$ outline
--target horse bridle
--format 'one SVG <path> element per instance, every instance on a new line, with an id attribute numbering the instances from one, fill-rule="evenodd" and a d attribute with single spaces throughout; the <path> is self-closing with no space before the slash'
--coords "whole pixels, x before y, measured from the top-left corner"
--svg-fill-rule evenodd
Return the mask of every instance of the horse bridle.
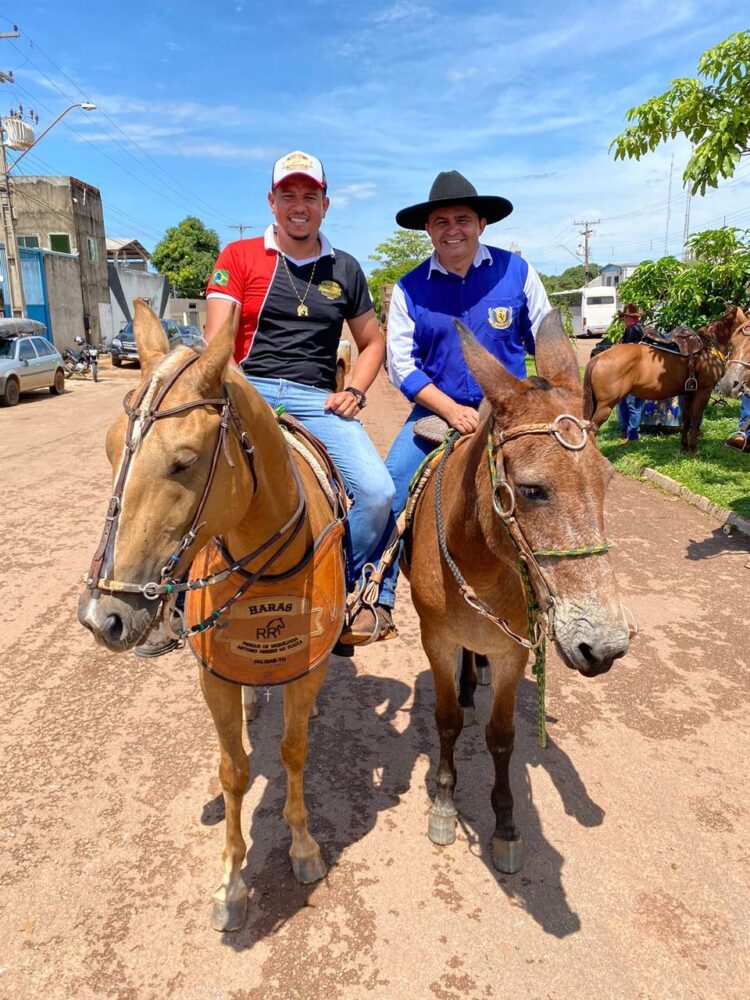
<path id="1" fill-rule="evenodd" d="M 198 589 L 221 582 L 267 552 L 277 542 L 283 540 L 264 561 L 261 567 L 248 574 L 239 591 L 209 618 L 192 627 L 189 632 L 198 632 L 214 626 L 217 618 L 233 604 L 291 544 L 302 526 L 306 509 L 305 495 L 295 461 L 291 463 L 297 489 L 297 504 L 294 512 L 287 522 L 261 545 L 217 574 L 185 582 L 174 578 L 174 571 L 181 559 L 194 543 L 203 524 L 200 520 L 209 497 L 222 451 L 230 467 L 234 467 L 228 446 L 228 436 L 230 429 L 235 433 L 247 462 L 256 490 L 257 482 L 254 460 L 254 447 L 250 442 L 226 386 L 222 386 L 222 396 L 214 399 L 196 399 L 165 409 L 160 408 L 166 396 L 183 373 L 200 358 L 195 353 L 172 372 L 160 387 L 153 379 L 145 381 L 132 400 L 133 392 L 128 393 L 122 403 L 128 418 L 124 447 L 125 451 L 109 504 L 101 539 L 84 582 L 89 590 L 140 594 L 150 600 L 170 598 L 183 591 Z M 206 406 L 217 407 L 221 418 L 219 430 L 212 454 L 209 474 L 190 525 L 178 545 L 161 570 L 159 581 L 152 581 L 142 584 L 101 578 L 102 567 L 114 543 L 122 505 L 122 497 L 133 457 L 148 431 L 160 420 Z"/>
<path id="2" fill-rule="evenodd" d="M 449 438 L 435 476 L 435 507 L 438 537 L 442 556 L 453 574 L 462 597 L 476 612 L 496 625 L 512 640 L 527 649 L 537 650 L 543 642 L 543 632 L 554 638 L 554 611 L 557 599 L 555 591 L 539 564 L 538 559 L 575 557 L 606 553 L 611 547 L 609 543 L 595 544 L 574 549 L 557 549 L 535 550 L 530 546 L 515 516 L 515 493 L 506 475 L 503 447 L 507 442 L 529 435 L 550 435 L 566 450 L 579 451 L 585 447 L 590 432 L 594 433 L 594 425 L 573 415 L 562 413 L 551 422 L 522 425 L 494 434 L 494 417 L 490 418 L 487 433 L 487 452 L 490 478 L 493 488 L 492 504 L 518 555 L 519 570 L 527 602 L 529 638 L 525 638 L 514 631 L 505 620 L 497 616 L 466 581 L 448 550 L 442 508 L 442 483 L 443 473 L 452 449 L 459 437 L 456 431 Z M 563 424 L 567 420 L 580 430 L 580 440 L 572 440 L 564 433 Z"/>
<path id="3" fill-rule="evenodd" d="M 727 359 L 725 367 L 725 374 L 731 365 L 737 365 L 745 368 L 750 369 L 750 363 L 739 359 L 733 359 L 730 355 Z M 750 337 L 750 320 L 749 320 L 739 328 L 738 332 L 743 336 Z"/>

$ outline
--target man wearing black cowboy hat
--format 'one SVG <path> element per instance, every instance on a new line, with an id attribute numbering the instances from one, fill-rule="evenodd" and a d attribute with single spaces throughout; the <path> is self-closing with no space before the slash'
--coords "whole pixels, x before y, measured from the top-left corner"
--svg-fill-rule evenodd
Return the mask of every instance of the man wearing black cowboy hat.
<path id="1" fill-rule="evenodd" d="M 618 404 L 618 415 L 622 441 L 635 442 L 639 440 L 643 401 L 631 394 L 627 394 Z M 627 303 L 623 309 L 617 312 L 617 318 L 623 322 L 624 328 L 622 343 L 629 344 L 638 344 L 643 338 L 644 332 L 641 320 L 645 314 L 633 303 Z"/>
<path id="2" fill-rule="evenodd" d="M 478 242 L 486 226 L 509 216 L 513 205 L 504 197 L 480 194 L 457 170 L 438 174 L 427 200 L 399 211 L 395 221 L 404 228 L 427 231 L 435 248 L 432 256 L 406 275 L 394 286 L 388 319 L 388 369 L 390 379 L 415 406 L 391 448 L 386 463 L 395 485 L 394 519 L 405 505 L 411 477 L 434 445 L 414 436 L 413 424 L 422 417 L 436 414 L 462 434 L 472 433 L 478 426 L 477 408 L 484 394 L 466 366 L 452 319 L 459 318 L 512 374 L 525 379 L 525 355 L 534 352 L 534 335 L 550 304 L 538 274 L 520 255 Z M 390 610 L 394 605 L 398 566 L 397 558 L 385 573 L 381 586 L 379 616 L 390 624 Z M 390 532 L 387 527 L 379 548 L 374 551 L 373 562 L 384 551 Z M 365 607 L 361 615 L 364 629 L 370 628 L 373 612 Z"/>

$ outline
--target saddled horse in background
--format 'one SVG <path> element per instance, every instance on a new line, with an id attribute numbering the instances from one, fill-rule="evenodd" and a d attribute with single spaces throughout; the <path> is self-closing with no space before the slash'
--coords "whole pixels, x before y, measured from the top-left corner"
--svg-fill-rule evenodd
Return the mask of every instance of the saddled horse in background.
<path id="1" fill-rule="evenodd" d="M 742 395 L 750 395 L 750 319 L 743 310 L 737 309 L 737 320 L 742 320 L 741 325 L 736 326 L 730 342 L 730 348 L 725 371 L 717 387 L 723 395 L 737 398 Z"/>
<path id="2" fill-rule="evenodd" d="M 491 799 L 496 819 L 492 848 L 493 862 L 500 871 L 515 872 L 521 867 L 522 845 L 514 823 L 509 768 L 513 748 L 515 695 L 531 649 L 540 647 L 540 614 L 565 664 L 589 678 L 606 672 L 628 649 L 629 631 L 618 596 L 604 533 L 603 498 L 613 470 L 597 449 L 589 423 L 583 420 L 580 380 L 573 350 L 556 309 L 544 319 L 535 342 L 538 377 L 518 381 L 483 348 L 466 328 L 456 322 L 467 363 L 485 393 L 478 430 L 448 450 L 421 492 L 406 540 L 404 566 L 420 621 L 422 644 L 429 659 L 436 689 L 436 720 L 440 743 L 436 793 L 429 815 L 428 834 L 435 844 L 452 844 L 456 828 L 454 747 L 465 720 L 454 683 L 457 661 L 467 650 L 488 657 L 495 693 L 485 738 L 496 769 Z"/>
<path id="3" fill-rule="evenodd" d="M 692 452 L 697 451 L 697 441 L 703 414 L 712 392 L 724 370 L 725 357 L 733 334 L 747 320 L 740 308 L 729 305 L 724 316 L 695 332 L 682 328 L 695 339 L 692 359 L 675 352 L 643 343 L 633 344 L 618 344 L 591 359 L 586 368 L 584 380 L 584 414 L 598 429 L 604 423 L 617 403 L 630 393 L 642 400 L 661 400 L 684 394 L 681 434 L 681 447 Z"/>
<path id="4" fill-rule="evenodd" d="M 200 356 L 185 346 L 170 352 L 160 322 L 142 299 L 135 302 L 135 334 L 142 366 L 141 387 L 125 401 L 125 412 L 107 432 L 107 452 L 116 479 L 103 536 L 79 602 L 79 620 L 109 650 L 122 653 L 140 643 L 153 625 L 162 599 L 171 599 L 176 590 L 187 590 L 191 648 L 205 665 L 231 678 L 248 642 L 270 670 L 281 658 L 281 648 L 318 649 L 305 673 L 285 684 L 281 755 L 288 781 L 284 818 L 292 833 L 290 855 L 295 878 L 306 883 L 322 878 L 327 871 L 319 847 L 308 830 L 303 784 L 310 712 L 328 669 L 328 654 L 341 629 L 345 598 L 342 545 L 343 525 L 332 514 L 330 499 L 306 461 L 296 462 L 271 409 L 232 363 L 233 331 L 229 320 Z M 243 745 L 241 686 L 199 667 L 201 687 L 215 724 L 220 747 L 220 776 L 227 812 L 223 879 L 214 897 L 212 924 L 221 931 L 242 925 L 248 892 L 240 873 L 247 851 L 241 828 L 241 804 L 248 782 L 248 761 Z M 289 594 L 295 574 L 316 561 L 320 552 L 333 553 L 321 582 L 332 586 L 329 604 L 305 584 L 304 596 L 238 602 L 252 582 L 264 588 L 273 575 L 281 594 Z M 243 620 L 239 637 L 233 642 L 230 606 Z M 192 562 L 191 584 L 182 583 Z M 268 675 L 259 683 L 274 683 Z"/>

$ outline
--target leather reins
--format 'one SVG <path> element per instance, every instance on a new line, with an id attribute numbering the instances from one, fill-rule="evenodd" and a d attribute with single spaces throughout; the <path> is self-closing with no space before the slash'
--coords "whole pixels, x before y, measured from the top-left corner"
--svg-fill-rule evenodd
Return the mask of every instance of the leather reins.
<path id="1" fill-rule="evenodd" d="M 210 494 L 222 451 L 230 467 L 234 467 L 228 448 L 228 434 L 230 429 L 236 434 L 251 473 L 255 490 L 258 486 L 254 463 L 254 447 L 250 442 L 225 385 L 220 398 L 192 400 L 173 407 L 160 409 L 162 403 L 179 378 L 200 357 L 196 353 L 175 369 L 155 392 L 151 379 L 138 390 L 131 404 L 132 391 L 126 395 L 123 405 L 128 417 L 124 455 L 109 504 L 101 540 L 96 550 L 85 581 L 89 590 L 141 594 L 149 600 L 168 598 L 183 591 L 203 588 L 222 581 L 268 551 L 276 543 L 283 539 L 258 569 L 249 574 L 236 594 L 208 618 L 190 628 L 191 633 L 202 631 L 213 626 L 220 615 L 238 599 L 291 544 L 302 527 L 306 510 L 306 499 L 296 462 L 290 461 L 298 497 L 295 511 L 285 524 L 261 545 L 217 574 L 196 580 L 180 581 L 172 576 L 182 557 L 193 544 L 203 523 L 200 519 Z M 147 433 L 157 421 L 204 406 L 216 406 L 221 416 L 221 423 L 212 455 L 209 474 L 191 523 L 174 552 L 162 568 L 159 581 L 152 581 L 142 584 L 101 578 L 102 568 L 114 544 L 122 506 L 122 497 L 134 454 Z"/>
<path id="2" fill-rule="evenodd" d="M 487 433 L 487 452 L 490 478 L 493 488 L 492 504 L 518 555 L 518 570 L 523 583 L 529 617 L 529 639 L 525 638 L 514 631 L 507 621 L 497 616 L 466 581 L 448 550 L 442 506 L 442 477 L 450 455 L 459 435 L 454 431 L 449 438 L 435 476 L 435 508 L 438 537 L 442 556 L 455 579 L 462 597 L 474 610 L 497 626 L 513 641 L 530 650 L 537 650 L 543 642 L 542 630 L 554 637 L 554 610 L 557 598 L 555 591 L 538 562 L 538 558 L 565 558 L 605 553 L 611 548 L 609 543 L 595 544 L 574 549 L 557 549 L 535 550 L 530 546 L 515 516 L 515 493 L 506 475 L 503 447 L 507 442 L 528 435 L 550 435 L 567 450 L 580 451 L 585 447 L 590 432 L 594 432 L 593 424 L 570 414 L 560 414 L 550 423 L 525 424 L 494 435 L 494 416 L 490 420 Z M 569 421 L 581 431 L 580 440 L 570 440 L 563 434 L 562 421 Z"/>

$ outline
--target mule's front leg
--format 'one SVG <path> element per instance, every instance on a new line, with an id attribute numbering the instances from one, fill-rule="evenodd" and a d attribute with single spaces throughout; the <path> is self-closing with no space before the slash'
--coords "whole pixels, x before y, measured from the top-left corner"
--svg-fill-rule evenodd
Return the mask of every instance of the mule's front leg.
<path id="1" fill-rule="evenodd" d="M 422 641 L 432 669 L 436 696 L 435 715 L 440 744 L 440 757 L 436 778 L 436 794 L 429 812 L 428 825 L 428 835 L 433 844 L 446 845 L 453 843 L 455 838 L 457 812 L 453 800 L 456 777 L 454 758 L 455 743 L 463 727 L 463 713 L 457 697 L 455 675 L 458 647 L 445 645 L 438 638 L 428 637 L 423 630 Z"/>
<path id="2" fill-rule="evenodd" d="M 281 755 L 288 781 L 284 818 L 292 833 L 290 856 L 294 875 L 301 883 L 311 883 L 324 877 L 327 870 L 317 843 L 308 831 L 307 820 L 308 816 L 304 801 L 303 775 L 308 746 L 308 723 L 315 704 L 315 700 L 328 670 L 326 662 L 302 678 L 287 685 L 284 691 L 284 711 L 285 727 L 281 745 Z"/>
<path id="3" fill-rule="evenodd" d="M 225 845 L 223 853 L 224 870 L 222 882 L 214 894 L 212 925 L 216 930 L 228 931 L 240 928 L 244 921 L 248 892 L 240 873 L 246 855 L 246 846 L 241 829 L 241 807 L 249 776 L 247 757 L 242 741 L 243 718 L 242 713 L 241 687 L 219 679 L 200 668 L 201 687 L 215 724 L 221 749 L 220 776 L 225 804 Z"/>
<path id="4" fill-rule="evenodd" d="M 503 659 L 491 657 L 495 693 L 491 717 L 485 729 L 487 745 L 494 764 L 495 776 L 491 799 L 496 818 L 496 826 L 492 841 L 493 864 L 499 871 L 511 874 L 520 870 L 523 857 L 523 842 L 516 829 L 513 818 L 513 799 L 510 783 L 509 769 L 514 745 L 514 714 L 516 689 L 523 673 L 528 654 L 522 647 L 514 646 Z"/>

